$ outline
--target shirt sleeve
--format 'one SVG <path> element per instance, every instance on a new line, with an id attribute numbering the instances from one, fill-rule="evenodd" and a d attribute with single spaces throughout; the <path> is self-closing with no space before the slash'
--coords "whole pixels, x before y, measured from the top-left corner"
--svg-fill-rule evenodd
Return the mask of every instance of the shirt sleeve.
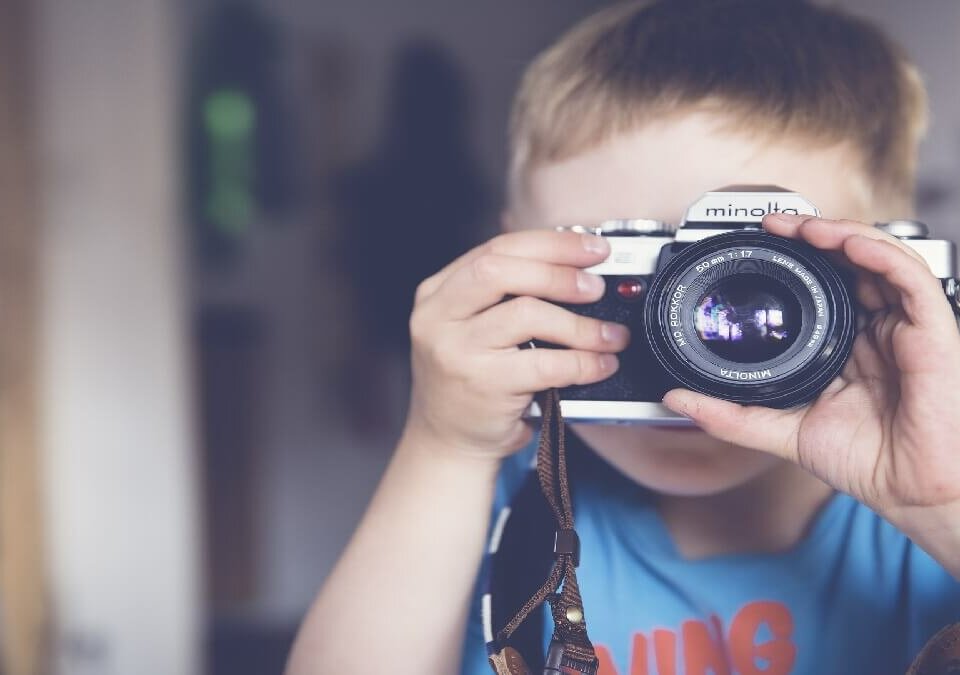
<path id="1" fill-rule="evenodd" d="M 486 554 L 475 582 L 467 623 L 460 670 L 461 675 L 488 675 L 492 672 L 488 663 L 482 617 L 482 585 L 489 562 Z M 504 460 L 497 478 L 494 501 L 490 517 L 487 538 L 488 542 L 501 510 L 510 504 L 513 497 L 523 484 L 536 455 L 537 442 L 535 441 L 514 455 Z"/>

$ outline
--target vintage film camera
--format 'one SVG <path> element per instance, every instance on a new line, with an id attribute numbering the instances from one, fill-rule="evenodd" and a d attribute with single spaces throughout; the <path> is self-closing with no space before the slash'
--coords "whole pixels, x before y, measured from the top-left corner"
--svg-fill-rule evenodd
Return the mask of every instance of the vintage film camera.
<path id="1" fill-rule="evenodd" d="M 659 403 L 667 390 L 679 386 L 731 401 L 783 409 L 807 403 L 820 394 L 848 360 L 858 323 L 850 272 L 834 264 L 812 246 L 761 231 L 761 219 L 770 212 L 819 215 L 817 208 L 799 194 L 774 186 L 732 186 L 705 194 L 690 206 L 679 227 L 646 219 L 608 221 L 593 227 L 563 228 L 594 232 L 608 238 L 612 252 L 606 261 L 589 269 L 607 280 L 603 299 L 588 305 L 565 305 L 577 313 L 624 324 L 632 330 L 632 342 L 620 356 L 621 369 L 604 382 L 562 389 L 561 411 L 567 421 L 636 424 L 687 424 Z M 960 312 L 955 245 L 949 241 L 928 238 L 927 226 L 915 221 L 895 221 L 876 225 L 917 251 L 941 281 L 955 312 Z M 535 403 L 530 415 L 540 415 Z"/>

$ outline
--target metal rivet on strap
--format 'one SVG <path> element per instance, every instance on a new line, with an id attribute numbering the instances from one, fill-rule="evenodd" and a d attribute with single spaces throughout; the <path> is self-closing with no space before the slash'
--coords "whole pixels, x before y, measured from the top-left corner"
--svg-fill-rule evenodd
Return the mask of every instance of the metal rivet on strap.
<path id="1" fill-rule="evenodd" d="M 574 624 L 579 624 L 583 619 L 583 611 L 581 607 L 574 605 L 567 608 L 566 612 L 566 616 L 567 620 Z"/>

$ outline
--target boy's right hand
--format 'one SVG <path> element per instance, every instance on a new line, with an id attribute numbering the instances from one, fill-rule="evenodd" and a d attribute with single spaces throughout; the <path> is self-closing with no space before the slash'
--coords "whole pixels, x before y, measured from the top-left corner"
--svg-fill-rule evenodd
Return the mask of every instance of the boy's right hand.
<path id="1" fill-rule="evenodd" d="M 533 230 L 501 235 L 472 250 L 420 284 L 410 322 L 412 345 L 413 390 L 405 435 L 461 456 L 498 460 L 524 446 L 532 436 L 522 417 L 536 392 L 550 388 L 598 382 L 612 375 L 619 366 L 615 353 L 625 348 L 630 337 L 625 327 L 576 314 L 547 301 L 570 303 L 597 302 L 605 292 L 602 278 L 581 269 L 602 262 L 609 254 L 609 244 L 600 236 L 568 232 Z M 570 349 L 521 349 L 517 346 L 535 338 Z"/>

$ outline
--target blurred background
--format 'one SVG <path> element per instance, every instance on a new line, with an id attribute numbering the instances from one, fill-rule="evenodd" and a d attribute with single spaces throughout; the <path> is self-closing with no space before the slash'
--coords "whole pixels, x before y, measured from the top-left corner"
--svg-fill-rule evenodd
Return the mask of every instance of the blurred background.
<path id="1" fill-rule="evenodd" d="M 402 423 L 408 382 L 406 320 L 415 283 L 497 229 L 505 164 L 505 129 L 510 98 L 526 62 L 564 29 L 607 3 L 602 0 L 341 0 L 0 0 L 0 657 L 6 674 L 167 675 L 280 673 L 297 624 L 363 511 Z M 842 0 L 838 4 L 875 18 L 904 43 L 925 74 L 933 100 L 933 126 L 922 157 L 920 215 L 939 235 L 960 239 L 960 102 L 955 81 L 960 59 L 960 4 L 952 0 Z"/>

